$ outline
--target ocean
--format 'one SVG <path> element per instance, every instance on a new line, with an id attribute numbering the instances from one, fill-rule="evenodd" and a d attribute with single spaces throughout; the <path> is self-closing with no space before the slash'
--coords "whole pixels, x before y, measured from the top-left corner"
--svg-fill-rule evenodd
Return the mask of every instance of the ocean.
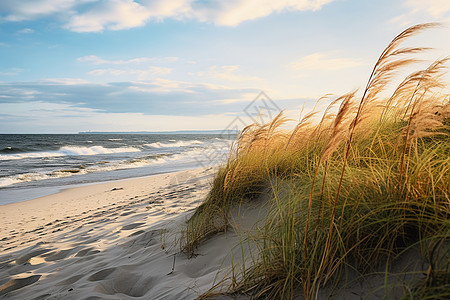
<path id="1" fill-rule="evenodd" d="M 235 136 L 231 135 L 209 134 L 0 134 L 0 205 L 32 199 L 57 192 L 65 188 L 107 181 L 138 177 L 215 165 L 224 162 L 229 151 L 232 142 Z"/>

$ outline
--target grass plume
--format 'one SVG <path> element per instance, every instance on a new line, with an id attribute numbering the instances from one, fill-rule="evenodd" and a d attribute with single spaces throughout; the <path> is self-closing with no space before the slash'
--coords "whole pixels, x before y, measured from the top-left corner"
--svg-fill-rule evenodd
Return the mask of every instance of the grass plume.
<path id="1" fill-rule="evenodd" d="M 322 289 L 342 283 L 345 271 L 352 270 L 363 276 L 381 267 L 389 271 L 391 263 L 401 254 L 414 247 L 420 247 L 423 261 L 428 264 L 425 278 L 405 288 L 404 298 L 444 298 L 449 295 L 450 262 L 449 258 L 450 210 L 450 111 L 449 96 L 441 92 L 447 85 L 443 80 L 448 58 L 436 60 L 428 68 L 411 73 L 388 95 L 387 88 L 401 69 L 419 61 L 414 57 L 429 48 L 402 47 L 403 41 L 421 32 L 437 26 L 437 24 L 420 24 L 407 29 L 394 38 L 377 60 L 364 90 L 360 93 L 355 91 L 333 99 L 318 123 L 312 120 L 319 112 L 314 110 L 306 115 L 288 132 L 279 128 L 290 121 L 280 114 L 267 124 L 252 124 L 242 130 L 225 165 L 221 167 L 215 178 L 208 196 L 188 222 L 182 250 L 193 256 L 201 241 L 218 232 L 228 230 L 230 209 L 244 201 L 257 201 L 258 197 L 269 188 L 272 194 L 263 230 L 258 236 L 247 237 L 259 245 L 259 257 L 240 276 L 241 282 L 233 287 L 233 291 L 245 292 L 255 298 L 292 299 L 297 292 L 307 299 L 317 298 Z"/>

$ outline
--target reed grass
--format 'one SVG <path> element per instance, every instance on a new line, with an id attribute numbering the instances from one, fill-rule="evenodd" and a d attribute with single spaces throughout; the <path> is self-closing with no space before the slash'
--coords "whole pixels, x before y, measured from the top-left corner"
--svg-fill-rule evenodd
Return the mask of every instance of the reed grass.
<path id="1" fill-rule="evenodd" d="M 251 124 L 241 132 L 225 165 L 221 167 L 215 178 L 207 198 L 188 222 L 182 250 L 192 256 L 203 239 L 229 228 L 229 209 L 243 201 L 257 201 L 259 195 L 269 186 L 273 193 L 262 234 L 250 238 L 259 242 L 260 252 L 252 267 L 241 274 L 241 282 L 232 290 L 246 293 L 254 298 L 291 299 L 299 293 L 306 299 L 315 299 L 322 288 L 341 283 L 345 269 L 351 269 L 363 275 L 380 268 L 389 269 L 389 265 L 395 257 L 410 247 L 420 247 L 423 261 L 428 264 L 424 279 L 405 287 L 404 298 L 436 299 L 448 297 L 450 288 L 450 220 L 450 142 L 449 138 L 450 114 L 449 96 L 441 92 L 447 85 L 442 78 L 446 71 L 447 58 L 436 60 L 428 68 L 411 73 L 386 97 L 386 92 L 399 70 L 418 61 L 415 56 L 429 48 L 401 47 L 404 40 L 438 24 L 422 24 L 408 28 L 393 39 L 379 57 L 362 93 L 352 92 L 332 100 L 319 122 L 312 122 L 319 112 L 313 111 L 303 117 L 289 133 L 279 127 L 290 121 L 279 114 L 268 125 Z"/>

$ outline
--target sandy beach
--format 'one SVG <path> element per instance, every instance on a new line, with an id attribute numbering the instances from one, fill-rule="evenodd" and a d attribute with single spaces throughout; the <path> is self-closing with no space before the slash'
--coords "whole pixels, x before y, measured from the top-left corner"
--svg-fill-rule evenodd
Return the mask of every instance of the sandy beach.
<path id="1" fill-rule="evenodd" d="M 56 194 L 28 201 L 5 205 L 0 207 L 0 298 L 5 299 L 194 299 L 212 287 L 218 270 L 230 264 L 230 255 L 237 240 L 231 235 L 225 235 L 215 238 L 213 243 L 205 243 L 196 257 L 189 259 L 180 252 L 178 241 L 185 222 L 206 195 L 214 172 L 213 168 L 206 168 L 92 185 L 65 190 Z"/>
<path id="2" fill-rule="evenodd" d="M 182 300 L 313 300 L 450 299 L 450 38 L 450 0 L 339 1 L 335 0 L 270 1 L 56 0 L 0 0 L 0 113 L 0 300 L 88 300 L 101 299 Z"/>

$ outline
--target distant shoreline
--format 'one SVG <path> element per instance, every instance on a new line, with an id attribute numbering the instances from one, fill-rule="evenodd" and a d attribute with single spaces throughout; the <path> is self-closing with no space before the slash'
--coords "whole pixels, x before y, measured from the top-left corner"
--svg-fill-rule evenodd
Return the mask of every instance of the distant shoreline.
<path id="1" fill-rule="evenodd" d="M 77 133 L 80 134 L 224 134 L 228 135 L 233 134 L 238 134 L 238 130 L 201 130 L 197 131 L 193 130 L 194 131 L 143 131 L 121 132 L 111 132 L 89 131 L 84 131 Z"/>

